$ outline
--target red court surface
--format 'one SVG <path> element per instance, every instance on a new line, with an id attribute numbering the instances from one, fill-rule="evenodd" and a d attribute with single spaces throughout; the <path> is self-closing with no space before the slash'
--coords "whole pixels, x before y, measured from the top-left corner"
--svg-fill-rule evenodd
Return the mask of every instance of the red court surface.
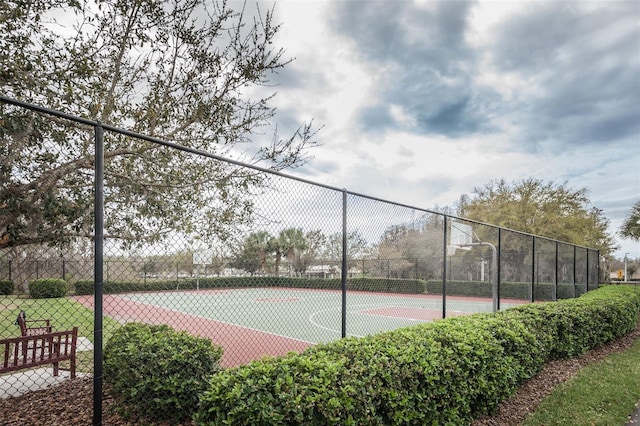
<path id="1" fill-rule="evenodd" d="M 184 330 L 191 334 L 210 338 L 213 342 L 222 346 L 224 351 L 221 361 L 221 366 L 230 367 L 244 364 L 267 355 L 272 356 L 283 355 L 291 351 L 300 352 L 312 345 L 311 343 L 259 331 L 237 325 L 209 319 L 176 311 L 128 300 L 114 295 L 105 295 L 103 299 L 103 308 L 104 316 L 108 316 L 122 323 L 133 322 L 142 322 L 150 324 L 166 324 L 177 330 Z M 87 307 L 93 309 L 94 305 L 93 296 L 78 296 L 72 298 Z"/>

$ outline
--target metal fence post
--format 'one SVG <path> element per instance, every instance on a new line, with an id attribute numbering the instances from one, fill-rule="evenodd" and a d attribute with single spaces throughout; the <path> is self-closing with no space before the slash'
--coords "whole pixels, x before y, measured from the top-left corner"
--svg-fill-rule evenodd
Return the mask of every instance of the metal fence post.
<path id="1" fill-rule="evenodd" d="M 578 281 L 576 278 L 576 274 L 577 270 L 576 267 L 578 252 L 576 246 L 573 246 L 573 296 L 574 300 L 577 296 L 578 298 L 578 293 L 576 290 L 576 286 L 578 285 Z"/>
<path id="2" fill-rule="evenodd" d="M 498 228 L 498 240 L 497 253 L 495 254 L 496 260 L 496 265 L 494 265 L 496 268 L 496 281 L 495 285 L 496 289 L 496 298 L 494 312 L 500 311 L 501 276 L 501 248 L 502 234 L 501 232 L 502 228 Z"/>
<path id="3" fill-rule="evenodd" d="M 94 213 L 95 220 L 94 253 L 94 365 L 93 402 L 93 426 L 102 425 L 102 386 L 103 374 L 102 370 L 103 324 L 103 274 L 104 212 L 104 129 L 98 125 L 95 129 L 95 190 Z"/>
<path id="4" fill-rule="evenodd" d="M 590 270 L 589 265 L 589 251 L 587 248 L 586 253 L 586 292 L 590 291 L 589 290 L 589 274 Z"/>
<path id="5" fill-rule="evenodd" d="M 552 301 L 557 301 L 558 289 L 558 278 L 559 276 L 558 272 L 559 254 L 559 244 L 556 240 L 555 245 L 555 267 L 554 276 L 553 297 Z"/>
<path id="6" fill-rule="evenodd" d="M 532 238 L 532 249 L 531 270 L 531 303 L 535 302 L 535 271 L 536 273 L 535 263 L 536 239 L 534 235 Z"/>
<path id="7" fill-rule="evenodd" d="M 342 271 L 341 276 L 342 298 L 342 315 L 341 336 L 346 338 L 346 329 L 347 291 L 347 192 L 344 188 L 342 192 L 343 196 L 343 204 L 342 227 Z"/>
<path id="8" fill-rule="evenodd" d="M 600 288 L 599 287 L 600 279 L 600 250 L 597 250 L 596 253 L 597 257 L 596 268 L 596 275 L 597 279 L 596 284 L 596 289 Z"/>
<path id="9" fill-rule="evenodd" d="M 447 259 L 447 220 L 448 216 L 444 215 L 443 228 L 443 256 L 442 279 L 442 318 L 446 318 L 446 285 L 447 277 L 446 279 Z"/>

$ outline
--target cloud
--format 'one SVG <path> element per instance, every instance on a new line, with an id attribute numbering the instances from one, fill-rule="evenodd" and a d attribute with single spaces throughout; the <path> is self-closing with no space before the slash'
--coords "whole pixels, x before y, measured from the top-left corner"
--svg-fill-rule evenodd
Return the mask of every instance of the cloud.
<path id="1" fill-rule="evenodd" d="M 489 131 L 493 128 L 485 119 L 485 110 L 493 104 L 485 99 L 495 98 L 494 91 L 484 88 L 478 92 L 472 84 L 473 70 L 476 66 L 477 56 L 466 40 L 467 22 L 474 2 L 435 2 L 422 5 L 410 2 L 390 2 L 369 1 L 365 2 L 336 2 L 332 11 L 330 26 L 348 42 L 356 46 L 355 59 L 364 62 L 379 82 L 376 102 L 358 113 L 359 127 L 362 131 L 376 132 L 383 128 L 389 130 L 406 130 L 423 134 L 439 134 L 454 137 L 460 137 L 480 131 Z M 391 105 L 400 106 L 408 120 L 398 120 L 391 111 Z"/>
<path id="2" fill-rule="evenodd" d="M 424 208 L 455 203 L 459 196 L 493 179 L 519 180 L 531 177 L 591 189 L 591 201 L 611 219 L 614 233 L 640 184 L 638 146 L 640 138 L 640 2 L 635 1 L 543 2 L 447 1 L 281 1 L 275 7 L 282 10 L 283 38 L 279 41 L 296 60 L 277 75 L 276 118 L 283 133 L 313 116 L 324 127 L 318 137 L 323 146 L 313 152 L 316 159 L 299 171 L 312 180 L 356 192 Z"/>
<path id="3" fill-rule="evenodd" d="M 330 28 L 352 47 L 353 61 L 363 64 L 376 78 L 376 92 L 370 103 L 356 112 L 358 130 L 365 133 L 404 131 L 427 135 L 445 135 L 454 139 L 480 134 L 513 132 L 513 142 L 528 151 L 569 149 L 573 146 L 596 143 L 615 143 L 636 135 L 640 129 L 640 85 L 640 30 L 637 20 L 640 4 L 636 2 L 527 2 L 505 14 L 481 35 L 473 34 L 476 9 L 484 5 L 473 2 L 430 2 L 425 4 L 410 2 L 333 2 L 329 22 Z M 404 119 L 399 119 L 392 109 L 395 105 L 402 110 Z M 486 75 L 493 75 L 491 84 L 481 84 Z M 479 44 L 473 35 L 483 40 Z"/>
<path id="4" fill-rule="evenodd" d="M 640 127 L 640 59 L 640 28 L 637 24 L 640 2 L 534 2 L 496 26 L 491 46 L 492 54 L 491 66 L 499 73 L 516 74 L 521 81 L 526 81 L 528 86 L 520 89 L 512 101 L 505 104 L 505 114 L 519 126 L 519 140 L 530 149 L 549 147 L 554 150 L 572 149 L 576 146 L 605 143 L 610 144 L 624 142 L 627 137 L 636 137 Z"/>

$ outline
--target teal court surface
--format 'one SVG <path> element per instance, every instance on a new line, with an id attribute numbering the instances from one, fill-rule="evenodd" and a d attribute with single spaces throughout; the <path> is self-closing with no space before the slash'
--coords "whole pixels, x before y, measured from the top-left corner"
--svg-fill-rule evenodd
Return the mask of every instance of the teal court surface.
<path id="1" fill-rule="evenodd" d="M 111 295 L 104 295 L 104 314 L 122 322 L 138 321 L 150 323 L 164 323 L 191 333 L 209 337 L 224 348 L 223 365 L 232 365 L 247 362 L 265 355 L 278 355 L 291 351 L 300 351 L 309 346 L 339 339 L 342 335 L 342 315 L 343 297 L 341 291 L 280 288 L 245 288 L 241 289 L 209 289 Z M 349 291 L 346 296 L 345 311 L 346 335 L 358 337 L 414 325 L 442 318 L 443 300 L 441 295 L 383 293 Z M 467 315 L 479 312 L 492 312 L 492 299 L 448 297 L 446 303 L 447 316 Z M 501 309 L 524 303 L 524 301 L 502 301 Z M 92 305 L 92 299 L 80 298 L 81 303 Z"/>

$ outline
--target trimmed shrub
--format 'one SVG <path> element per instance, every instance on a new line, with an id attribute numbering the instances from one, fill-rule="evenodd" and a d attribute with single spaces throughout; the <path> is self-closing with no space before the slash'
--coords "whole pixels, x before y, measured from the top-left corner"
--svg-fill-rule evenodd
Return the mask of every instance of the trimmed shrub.
<path id="1" fill-rule="evenodd" d="M 314 278 L 264 277 L 204 277 L 199 279 L 193 278 L 182 279 L 158 280 L 144 282 L 136 281 L 105 281 L 103 289 L 104 294 L 109 294 L 144 291 L 163 291 L 180 289 L 185 290 L 190 289 L 255 288 L 273 287 L 311 289 L 338 290 L 342 288 L 341 280 L 336 278 Z M 347 280 L 347 287 L 349 291 L 364 291 L 386 293 L 419 294 L 425 292 L 425 282 L 421 280 L 374 278 L 353 278 Z M 80 280 L 75 283 L 75 291 L 77 295 L 84 295 L 93 294 L 93 280 Z"/>
<path id="2" fill-rule="evenodd" d="M 80 280 L 76 282 L 74 286 L 75 288 L 75 294 L 78 295 L 90 295 L 94 293 L 94 281 L 92 280 Z"/>
<path id="3" fill-rule="evenodd" d="M 354 391 L 351 387 L 345 386 L 341 378 L 345 372 L 345 359 L 334 360 L 291 354 L 285 357 L 275 358 L 266 357 L 260 361 L 249 364 L 250 368 L 243 367 L 224 370 L 214 376 L 202 398 L 205 404 L 196 414 L 197 423 L 214 425 L 225 424 L 251 425 L 256 424 L 341 424 L 356 424 L 352 416 L 349 422 L 350 411 L 353 407 Z M 208 410 L 214 407 L 228 407 L 226 412 L 218 409 Z"/>
<path id="4" fill-rule="evenodd" d="M 531 282 L 500 282 L 500 298 L 508 298 L 530 300 L 532 291 L 536 301 L 549 301 L 554 300 L 554 284 L 550 283 L 537 283 L 532 287 Z M 492 283 L 485 281 L 463 281 L 449 280 L 446 285 L 447 295 L 452 296 L 483 297 L 488 298 L 492 298 Z M 580 294 L 581 290 L 579 285 L 560 283 L 556 287 L 555 293 L 556 300 L 573 298 Z M 426 289 L 429 294 L 442 294 L 443 285 L 441 280 L 430 280 L 426 282 Z"/>
<path id="5" fill-rule="evenodd" d="M 260 360 L 239 368 L 224 371 L 211 378 L 209 390 L 202 394 L 199 410 L 194 418 L 197 424 L 215 425 L 219 424 L 360 425 L 425 424 L 468 424 L 475 414 L 490 412 L 501 401 L 513 393 L 521 378 L 513 371 L 514 357 L 505 351 L 493 334 L 498 328 L 493 325 L 484 325 L 481 319 L 460 318 L 380 334 L 359 339 L 348 338 L 329 344 L 315 346 L 301 355 L 291 354 L 282 358 Z M 532 338 L 530 333 L 522 327 L 501 335 L 504 340 L 518 340 L 511 336 Z"/>
<path id="6" fill-rule="evenodd" d="M 213 344 L 209 339 L 192 336 L 182 331 L 177 331 L 166 325 L 150 325 L 139 323 L 129 323 L 115 331 L 105 346 L 103 367 L 105 375 L 105 381 L 125 406 L 123 414 L 127 417 L 135 417 L 158 421 L 178 422 L 189 418 L 196 408 L 199 394 L 208 388 L 208 378 L 219 369 L 219 361 L 222 355 L 222 348 Z"/>
<path id="7" fill-rule="evenodd" d="M 13 294 L 14 290 L 14 285 L 13 281 L 9 280 L 0 280 L 0 295 L 9 295 Z"/>
<path id="8" fill-rule="evenodd" d="M 576 355 L 621 336 L 636 327 L 640 308 L 640 289 L 617 287 L 613 289 L 596 290 L 574 300 L 527 305 L 492 314 L 479 314 L 442 320 L 361 338 L 348 338 L 312 347 L 301 354 L 292 354 L 279 358 L 267 358 L 218 373 L 211 378 L 208 390 L 202 394 L 194 420 L 199 425 L 235 424 L 342 425 L 469 424 L 474 417 L 491 412 L 526 380 L 532 377 L 551 359 Z"/>
<path id="9" fill-rule="evenodd" d="M 64 279 L 46 278 L 44 279 L 37 279 L 29 282 L 28 290 L 30 297 L 35 299 L 56 298 L 64 297 L 68 290 L 68 284 Z"/>
<path id="10" fill-rule="evenodd" d="M 519 316 L 522 321 L 542 339 L 551 339 L 549 359 L 557 359 L 577 356 L 591 349 L 599 347 L 616 338 L 625 335 L 636 327 L 640 308 L 640 289 L 629 286 L 617 286 L 613 287 L 603 287 L 597 290 L 586 293 L 577 299 L 564 300 L 559 302 L 549 302 L 525 305 L 509 309 L 510 314 Z"/>

